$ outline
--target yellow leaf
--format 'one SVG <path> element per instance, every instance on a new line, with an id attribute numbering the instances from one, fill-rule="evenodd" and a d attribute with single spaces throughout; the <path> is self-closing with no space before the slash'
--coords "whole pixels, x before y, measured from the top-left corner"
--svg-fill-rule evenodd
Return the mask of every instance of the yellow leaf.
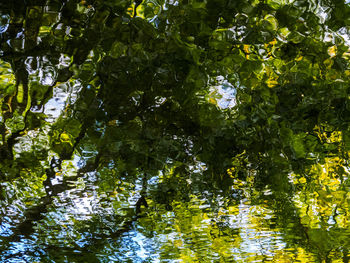
<path id="1" fill-rule="evenodd" d="M 299 179 L 299 182 L 303 184 L 306 183 L 306 179 L 303 177 Z"/>
<path id="2" fill-rule="evenodd" d="M 295 59 L 297 61 L 301 61 L 303 57 L 304 56 L 300 56 Z"/>
<path id="3" fill-rule="evenodd" d="M 70 136 L 66 133 L 65 132 L 60 135 L 60 140 L 63 142 L 69 142 L 70 140 Z"/>
<path id="4" fill-rule="evenodd" d="M 329 57 L 334 57 L 335 56 L 337 51 L 337 47 L 336 46 L 332 46 L 328 48 L 328 54 L 331 56 Z"/>
<path id="5" fill-rule="evenodd" d="M 249 54 L 250 53 L 249 46 L 249 45 L 244 44 L 243 47 L 244 52 Z"/>
<path id="6" fill-rule="evenodd" d="M 273 79 L 272 80 L 271 78 L 266 81 L 267 86 L 271 88 L 277 85 L 278 84 L 277 80 Z"/>
<path id="7" fill-rule="evenodd" d="M 24 95 L 23 86 L 21 83 L 19 86 L 18 84 L 17 91 L 17 99 L 18 103 L 22 103 L 23 101 Z"/>

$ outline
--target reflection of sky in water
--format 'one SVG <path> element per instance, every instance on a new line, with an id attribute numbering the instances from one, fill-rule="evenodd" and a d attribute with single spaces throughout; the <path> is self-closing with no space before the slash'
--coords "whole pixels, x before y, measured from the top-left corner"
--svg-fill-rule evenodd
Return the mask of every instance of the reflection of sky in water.
<path id="1" fill-rule="evenodd" d="M 51 233 L 56 234 L 53 238 L 64 240 L 71 239 L 82 248 L 88 244 L 88 236 L 83 234 L 78 235 L 74 229 L 74 222 L 89 220 L 98 215 L 112 215 L 123 210 L 133 209 L 142 188 L 139 181 L 131 192 L 120 193 L 114 199 L 110 198 L 110 193 L 101 193 L 93 183 L 97 179 L 92 179 L 92 174 L 77 181 L 74 189 L 63 191 L 54 201 L 55 210 L 46 213 L 44 221 L 51 220 L 60 231 Z M 257 255 L 264 255 L 266 260 L 271 259 L 277 252 L 286 249 L 286 244 L 283 239 L 283 235 L 279 230 L 261 226 L 251 219 L 255 218 L 268 223 L 274 216 L 272 211 L 262 207 L 241 202 L 238 206 L 239 214 L 227 214 L 227 221 L 230 228 L 239 230 L 236 238 L 243 240 L 236 247 L 232 246 L 231 251 L 235 261 L 244 262 Z M 177 214 L 172 212 L 165 213 L 161 219 L 168 221 L 170 228 L 174 231 L 169 234 L 156 233 L 154 238 L 148 237 L 142 233 L 142 229 L 138 229 L 139 223 L 135 221 L 131 230 L 122 236 L 119 241 L 119 247 L 111 248 L 109 259 L 112 263 L 122 260 L 133 259 L 133 262 L 142 262 L 151 258 L 152 262 L 160 262 L 161 247 L 166 243 L 173 242 L 183 233 L 175 231 L 174 223 Z M 58 117 L 64 114 L 64 110 L 67 105 L 75 102 L 81 87 L 81 83 L 75 79 L 74 81 L 61 84 L 53 87 L 53 96 L 44 106 L 44 112 L 47 116 L 47 121 L 52 123 L 56 121 Z M 215 85 L 210 88 L 210 92 L 212 92 L 219 108 L 224 109 L 231 108 L 236 105 L 236 88 L 222 76 L 218 76 Z M 29 56 L 26 62 L 27 69 L 30 74 L 37 74 L 40 84 L 47 86 L 53 85 L 57 74 L 54 67 L 48 65 L 44 66 L 45 60 L 39 61 Z M 13 225 L 21 221 L 21 214 L 25 206 L 21 203 L 14 203 L 1 213 L 9 216 L 3 217 L 0 226 L 0 236 L 5 237 L 11 236 Z M 36 241 L 28 239 L 23 239 L 18 242 L 13 242 L 10 249 L 5 253 L 9 255 L 20 254 L 20 259 L 8 258 L 6 262 L 22 262 L 26 258 L 25 253 L 36 248 Z M 201 173 L 206 168 L 204 163 L 198 162 L 189 169 L 194 173 Z M 70 58 L 61 55 L 59 68 L 67 67 L 70 62 Z M 349 36 L 346 28 L 341 28 L 338 33 L 345 39 L 346 44 L 349 44 Z M 211 220 L 203 221 L 197 230 L 203 232 Z M 51 184 L 56 185 L 62 183 L 63 175 L 55 177 Z M 79 168 L 80 157 L 75 155 L 72 167 Z M 149 185 L 156 185 L 160 182 L 157 176 L 149 180 Z M 75 175 L 77 171 L 67 166 L 64 173 Z M 197 207 L 203 210 L 207 210 L 211 207 L 207 204 L 202 204 Z M 119 202 L 121 209 L 116 209 L 110 204 L 115 201 Z M 337 224 L 335 220 L 331 215 L 328 220 L 329 225 Z M 28 131 L 28 137 L 39 136 L 33 131 Z M 7 31 L 0 20 L 0 32 Z M 332 41 L 331 34 L 325 34 L 326 41 Z M 166 98 L 160 97 L 156 105 L 162 104 Z M 110 224 L 112 228 L 118 228 L 111 222 L 105 222 L 106 226 Z M 210 245 L 207 246 L 202 248 L 210 250 Z M 20 149 L 26 150 L 24 143 Z M 93 150 L 91 156 L 97 154 Z M 323 17 L 327 14 L 319 14 Z M 35 236 L 30 237 L 35 240 Z"/>
<path id="2" fill-rule="evenodd" d="M 257 255 L 264 255 L 266 259 L 271 259 L 279 251 L 285 249 L 286 245 L 279 231 L 264 228 L 251 221 L 257 217 L 261 220 L 266 222 L 273 217 L 273 211 L 257 206 L 247 205 L 242 202 L 239 206 L 239 215 L 229 215 L 229 224 L 231 229 L 239 229 L 239 237 L 242 241 L 239 246 L 231 248 L 232 255 L 234 260 L 240 262 L 244 262 Z M 145 260 L 152 255 L 152 262 L 160 262 L 160 253 L 164 253 L 157 246 L 163 247 L 166 244 L 173 243 L 182 238 L 184 243 L 187 243 L 191 248 L 192 244 L 187 241 L 191 235 L 190 233 L 183 233 L 173 230 L 175 231 L 168 234 L 157 233 L 155 240 L 146 237 L 140 233 L 132 231 L 123 237 L 122 242 L 128 244 L 128 248 L 133 250 L 125 254 L 129 258 L 139 258 Z M 206 238 L 206 229 L 211 220 L 203 220 L 203 224 L 193 229 L 199 236 L 198 241 L 202 240 L 204 242 Z M 163 219 L 173 223 L 181 219 L 176 219 L 176 213 L 169 213 Z M 210 238 L 208 243 L 201 243 L 209 247 L 202 247 L 213 252 L 211 246 Z M 183 262 L 180 260 L 172 259 L 172 262 Z M 202 205 L 201 209 L 209 208 L 208 206 Z M 193 257 L 198 251 L 193 250 Z M 179 247 L 180 251 L 186 247 Z M 156 242 L 153 245 L 149 246 L 152 242 Z M 119 260 L 122 258 L 119 253 Z M 142 262 L 138 260 L 134 262 Z M 216 258 L 213 253 L 213 258 Z M 235 239 L 234 235 L 232 238 Z"/>
<path id="3" fill-rule="evenodd" d="M 11 222 L 11 219 L 8 217 L 3 217 L 2 220 L 2 222 L 0 226 L 0 236 L 5 237 L 7 237 L 13 234 L 13 231 L 11 231 L 11 224 L 8 222 Z"/>
<path id="4" fill-rule="evenodd" d="M 81 88 L 81 85 L 79 81 L 76 80 L 69 83 L 64 83 L 54 87 L 53 90 L 53 95 L 51 99 L 45 104 L 44 112 L 47 116 L 47 120 L 48 122 L 52 122 L 56 121 L 59 116 L 61 115 L 63 110 L 64 110 L 68 103 L 73 104 L 76 100 L 78 96 L 78 94 Z"/>
<path id="5" fill-rule="evenodd" d="M 111 220 L 116 213 L 124 216 L 126 211 L 133 209 L 142 188 L 142 180 L 137 181 L 134 187 L 127 187 L 112 199 L 110 193 L 100 191 L 94 183 L 96 179 L 96 174 L 90 173 L 73 183 L 74 188 L 61 193 L 54 199 L 52 207 L 45 214 L 45 218 L 36 224 L 39 235 L 35 234 L 27 239 L 23 239 L 11 243 L 10 247 L 3 256 L 10 256 L 6 262 L 14 262 L 33 261 L 33 257 L 25 259 L 27 253 L 38 249 L 37 239 L 41 238 L 39 233 L 47 233 L 43 240 L 56 240 L 61 246 L 68 243 L 73 243 L 82 249 L 89 244 L 90 235 L 81 232 L 76 228 L 76 224 L 89 224 L 88 220 L 99 218 L 102 229 L 96 231 L 117 231 L 121 225 L 117 225 Z M 250 205 L 246 202 L 237 203 L 239 214 L 226 213 L 226 222 L 230 228 L 239 230 L 236 237 L 232 235 L 232 239 L 239 238 L 243 240 L 236 246 L 231 246 L 231 251 L 234 261 L 244 262 L 257 255 L 264 255 L 268 259 L 273 257 L 275 253 L 284 249 L 286 245 L 279 231 L 260 226 L 251 220 L 258 217 L 260 221 L 268 222 L 274 216 L 272 211 L 259 206 Z M 154 232 L 154 236 L 150 237 L 143 234 L 142 226 L 136 219 L 131 228 L 114 242 L 119 244 L 115 246 L 105 245 L 101 254 L 101 260 L 107 257 L 110 262 L 126 262 L 129 258 L 135 262 L 144 262 L 149 259 L 153 262 L 163 262 L 164 257 L 168 256 L 170 260 L 171 255 L 165 255 L 161 248 L 172 244 L 181 238 L 185 240 L 191 240 L 189 233 L 183 233 L 177 230 L 175 224 L 177 220 L 183 220 L 174 212 L 168 212 L 161 210 L 162 217 L 155 224 L 165 222 L 170 233 Z M 5 237 L 11 235 L 13 226 L 24 219 L 21 215 L 25 208 L 24 204 L 17 203 L 7 207 L 7 211 L 1 211 L 6 214 L 10 216 L 3 219 L 0 228 L 0 236 Z M 62 162 L 63 173 L 56 176 L 52 181 L 53 186 L 61 183 L 64 176 L 75 176 L 81 160 L 78 155 L 74 155 L 74 161 L 66 161 Z M 213 240 L 205 233 L 211 223 L 211 218 L 202 222 L 194 229 L 203 249 L 213 252 L 212 245 Z M 201 203 L 193 202 L 192 207 L 198 206 L 202 213 L 211 209 L 206 200 Z M 54 92 L 54 97 L 68 99 L 58 94 L 70 91 L 67 87 L 58 86 L 59 91 Z M 189 242 L 183 241 L 183 246 L 178 249 L 189 249 L 198 241 L 193 240 Z M 155 176 L 149 180 L 149 186 L 159 184 L 159 177 Z M 113 203 L 117 202 L 120 208 L 114 208 Z M 190 252 L 195 254 L 198 252 L 192 248 Z M 171 259 L 171 262 L 182 262 Z M 219 206 L 223 205 L 220 198 Z M 15 253 L 19 255 L 17 259 Z M 41 239 L 39 243 L 43 244 Z"/>
<path id="6" fill-rule="evenodd" d="M 273 217 L 273 211 L 267 209 L 261 206 L 253 206 L 242 203 L 239 206 L 239 215 L 231 217 L 230 224 L 231 226 L 240 230 L 240 236 L 242 241 L 239 247 L 233 248 L 235 255 L 235 260 L 246 261 L 250 256 L 261 255 L 269 257 L 273 257 L 274 254 L 286 247 L 280 232 L 272 230 L 266 227 L 262 227 L 253 222 L 252 219 L 258 219 L 266 222 Z"/>
<path id="7" fill-rule="evenodd" d="M 4 258 L 6 258 L 6 260 L 1 262 L 11 263 L 15 263 L 34 262 L 40 262 L 40 258 L 36 258 L 36 260 L 31 256 L 25 254 L 29 252 L 27 251 L 32 251 L 35 246 L 35 240 L 26 239 L 22 239 L 21 242 L 19 242 L 13 243 L 11 249 L 3 253 Z M 41 253 L 44 251 L 40 251 Z"/>
<path id="8" fill-rule="evenodd" d="M 146 259 L 150 257 L 152 258 L 152 262 L 160 262 L 157 253 L 152 253 L 158 249 L 154 245 L 154 241 L 156 240 L 150 239 L 148 238 L 141 233 L 136 231 L 130 231 L 127 235 L 122 238 L 123 242 L 125 239 L 126 243 L 128 243 L 126 239 L 129 239 L 130 242 L 134 244 L 132 248 L 137 248 L 130 251 L 126 251 L 125 255 L 126 257 L 134 260 L 134 262 L 141 262 Z"/>
<path id="9" fill-rule="evenodd" d="M 236 95 L 237 91 L 236 90 L 231 83 L 226 80 L 223 76 L 219 76 L 216 78 L 217 84 L 217 85 L 211 87 L 209 90 L 210 93 L 213 94 L 216 100 L 218 107 L 222 109 L 233 108 L 236 104 Z"/>
<path id="10" fill-rule="evenodd" d="M 62 111 L 65 107 L 68 96 L 68 95 L 69 94 L 65 93 L 56 92 L 62 88 L 63 87 L 56 87 L 58 88 L 54 88 L 54 94 L 53 96 L 45 105 L 44 113 L 47 115 L 47 121 L 50 122 L 54 122 L 60 115 Z"/>
<path id="11" fill-rule="evenodd" d="M 1 34 L 7 31 L 7 30 L 9 26 L 10 16 L 7 14 L 0 14 L 0 34 Z"/>
<path id="12" fill-rule="evenodd" d="M 95 180 L 95 174 L 86 174 L 83 179 L 78 181 L 73 189 L 62 192 L 54 200 L 53 205 L 45 215 L 44 219 L 37 224 L 39 236 L 36 234 L 29 239 L 23 239 L 18 242 L 13 242 L 7 251 L 7 255 L 21 254 L 19 258 L 24 259 L 24 254 L 37 249 L 37 239 L 41 238 L 39 244 L 47 240 L 51 242 L 57 242 L 62 245 L 72 243 L 83 249 L 89 245 L 89 230 L 79 231 L 77 224 L 83 225 L 96 224 L 88 221 L 98 219 L 98 227 L 94 233 L 119 230 L 122 224 L 117 225 L 112 220 L 116 214 L 124 214 L 113 207 L 112 203 L 117 202 L 124 210 L 133 209 L 136 201 L 135 197 L 141 189 L 140 185 L 133 187 L 125 188 L 124 192 L 120 192 L 118 198 L 111 198 L 110 193 L 100 192 L 97 186 L 90 182 Z M 208 229 L 218 218 L 211 213 L 208 219 L 204 218 L 201 222 L 196 223 L 191 220 L 200 214 L 201 218 L 204 212 L 211 209 L 206 199 L 199 200 L 194 198 L 188 205 L 188 209 L 197 209 L 194 215 L 191 210 L 181 215 L 178 211 L 170 212 L 159 210 L 161 216 L 155 224 L 165 224 L 167 228 L 154 229 L 152 237 L 144 235 L 150 230 L 144 229 L 145 225 L 136 220 L 132 224 L 131 228 L 119 238 L 103 245 L 98 257 L 104 260 L 108 257 L 109 262 L 126 262 L 131 259 L 135 262 L 144 262 L 149 259 L 153 262 L 164 262 L 165 257 L 171 258 L 171 255 L 165 255 L 161 248 L 174 245 L 181 238 L 183 244 L 177 248 L 184 253 L 202 253 L 195 244 L 200 243 L 199 247 L 208 253 L 212 253 L 213 259 L 220 257 L 212 246 L 215 239 L 208 235 Z M 223 217 L 219 220 L 225 223 L 230 229 L 237 230 L 237 234 L 229 236 L 231 240 L 242 239 L 235 245 L 228 245 L 232 259 L 238 262 L 246 262 L 258 255 L 264 255 L 266 260 L 271 259 L 277 252 L 287 248 L 282 236 L 278 229 L 270 229 L 268 221 L 274 218 L 273 211 L 264 206 L 258 205 L 250 205 L 246 199 L 235 205 L 238 213 L 224 212 Z M 10 220 L 4 220 L 0 228 L 0 235 L 4 237 L 11 234 Z M 176 224 L 182 224 L 181 220 L 186 220 L 185 224 L 193 224 L 190 232 L 177 229 Z M 56 185 L 64 178 L 58 174 L 52 183 Z M 155 176 L 150 182 L 151 184 L 159 179 Z M 79 159 L 76 155 L 74 165 L 78 164 Z M 222 206 L 222 201 L 219 197 L 218 205 Z M 40 233 L 46 233 L 46 237 L 40 237 Z M 172 258 L 170 262 L 182 262 Z M 146 215 L 144 219 L 153 220 Z M 14 258 L 7 262 L 16 262 Z M 262 261 L 255 259 L 255 263 Z"/>
<path id="13" fill-rule="evenodd" d="M 83 247 L 88 244 L 88 238 L 82 234 L 78 235 L 73 228 L 74 222 L 92 219 L 96 216 L 114 215 L 121 210 L 133 209 L 142 188 L 141 181 L 137 183 L 133 189 L 127 189 L 114 198 L 110 198 L 110 193 L 101 193 L 93 183 L 96 179 L 94 174 L 88 174 L 74 183 L 76 188 L 60 193 L 53 203 L 55 208 L 45 214 L 45 219 L 38 223 L 38 228 L 43 227 L 44 231 L 50 232 L 46 227 L 58 228 L 60 232 L 52 232 L 52 237 L 64 241 L 70 238 L 79 246 Z M 238 206 L 238 214 L 227 214 L 227 221 L 230 228 L 240 230 L 236 237 L 242 240 L 237 247 L 232 246 L 231 250 L 235 260 L 245 262 L 253 255 L 264 255 L 268 258 L 273 256 L 277 252 L 287 248 L 280 231 L 261 226 L 256 222 L 263 221 L 267 222 L 274 217 L 273 211 L 266 208 L 241 202 Z M 174 222 L 176 218 L 176 213 L 160 211 L 163 215 L 162 219 L 168 222 L 173 231 L 169 234 L 155 233 L 156 237 L 152 238 L 148 237 L 142 233 L 142 229 L 138 229 L 139 223 L 135 221 L 131 230 L 122 236 L 119 241 L 119 247 L 111 248 L 109 260 L 115 262 L 128 259 L 138 262 L 151 258 L 152 262 L 160 262 L 161 246 L 168 242 L 172 242 L 184 233 L 175 232 Z M 56 121 L 63 114 L 66 107 L 76 101 L 81 85 L 79 81 L 75 80 L 52 87 L 53 95 L 44 106 L 44 112 L 47 116 L 46 120 L 51 123 Z M 52 66 L 47 58 L 43 57 L 40 61 L 36 58 L 28 57 L 25 63 L 29 74 L 36 74 L 40 84 L 46 86 L 54 85 L 57 75 L 56 68 Z M 222 76 L 218 76 L 215 85 L 210 88 L 210 92 L 213 93 L 218 107 L 222 109 L 229 109 L 236 105 L 236 88 Z M 5 237 L 11 236 L 13 225 L 23 220 L 22 212 L 25 208 L 24 204 L 19 202 L 8 205 L 1 213 L 8 216 L 1 218 L 0 231 L 0 236 Z M 33 258 L 27 259 L 26 252 L 36 247 L 37 239 L 33 235 L 30 239 L 23 239 L 18 242 L 13 242 L 10 249 L 6 252 L 8 256 L 18 254 L 20 258 L 7 258 L 5 262 L 22 262 L 26 260 L 32 262 Z M 64 174 L 56 176 L 52 181 L 52 185 L 59 185 L 65 175 L 76 175 L 76 170 L 79 166 L 80 158 L 76 154 L 71 166 L 63 164 Z M 29 131 L 27 136 L 14 147 L 17 152 L 31 149 L 25 148 L 33 142 L 29 138 L 39 136 L 37 132 Z M 0 15 L 0 35 L 8 29 L 10 16 L 6 15 Z M 67 68 L 71 61 L 70 57 L 60 56 L 58 68 Z M 190 168 L 191 172 L 200 173 L 206 169 L 204 163 L 198 162 Z M 350 40 L 347 28 L 341 28 L 337 33 L 344 38 L 346 44 L 349 45 Z M 206 226 L 211 220 L 203 220 L 197 230 L 204 233 Z M 324 22 L 327 18 L 327 10 L 320 9 L 318 14 Z M 154 177 L 149 181 L 149 185 L 155 185 L 159 183 L 159 177 Z M 207 210 L 211 207 L 205 203 L 197 206 L 202 210 Z M 166 98 L 160 96 L 157 101 L 156 107 L 162 104 Z M 328 220 L 328 225 L 334 225 L 336 222 L 331 215 Z M 325 41 L 333 41 L 331 34 L 325 34 Z M 114 208 L 112 204 L 116 200 L 120 206 L 120 210 Z M 56 225 L 43 224 L 50 220 Z M 170 4 L 177 5 L 177 1 L 169 1 Z M 93 157 L 97 152 L 91 151 Z M 210 246 L 202 248 L 210 250 Z M 21 32 L 17 37 L 23 37 Z M 112 222 L 108 222 L 114 227 Z M 253 221 L 254 218 L 259 220 Z"/>
<path id="14" fill-rule="evenodd" d="M 116 225 L 112 219 L 117 214 L 124 215 L 124 211 L 133 209 L 142 188 L 140 179 L 134 187 L 126 187 L 123 192 L 119 192 L 117 197 L 111 198 L 110 193 L 101 192 L 95 184 L 96 174 L 90 173 L 77 181 L 71 183 L 75 185 L 73 189 L 62 192 L 55 198 L 52 206 L 46 214 L 44 219 L 36 224 L 38 232 L 27 239 L 23 239 L 11 243 L 10 247 L 3 256 L 9 255 L 7 262 L 22 262 L 26 260 L 33 263 L 34 257 L 29 257 L 25 255 L 39 249 L 38 244 L 48 245 L 42 242 L 58 242 L 59 246 L 71 243 L 83 249 L 90 244 L 91 233 L 87 230 L 80 232 L 76 225 L 89 225 L 89 220 L 95 220 L 99 217 L 97 232 L 109 231 L 113 232 L 121 228 L 122 224 Z M 183 245 L 177 248 L 185 253 L 202 253 L 194 246 L 196 242 L 200 242 L 201 249 L 207 250 L 213 254 L 213 259 L 220 257 L 212 247 L 214 240 L 207 235 L 207 229 L 212 224 L 213 214 L 197 225 L 190 226 L 198 239 L 193 239 L 192 232 L 186 232 L 178 231 L 175 224 L 184 219 L 191 225 L 192 215 L 190 210 L 187 218 L 180 217 L 176 211 L 170 212 L 160 210 L 161 216 L 155 224 L 166 223 L 166 229 L 158 229 L 152 237 L 146 236 L 142 225 L 137 219 L 133 222 L 132 227 L 112 243 L 105 244 L 98 256 L 104 263 L 107 257 L 110 262 L 126 262 L 131 259 L 135 262 L 165 262 L 164 258 L 169 258 L 170 262 L 181 262 L 181 260 L 171 259 L 171 255 L 165 255 L 161 248 L 175 244 L 177 240 L 182 239 Z M 250 205 L 248 199 L 243 202 L 237 204 L 238 214 L 232 214 L 227 212 L 224 220 L 231 229 L 238 229 L 237 236 L 231 236 L 232 240 L 238 238 L 242 240 L 237 246 L 232 245 L 230 249 L 232 258 L 238 262 L 244 262 L 258 255 L 263 255 L 269 260 L 279 251 L 285 249 L 286 245 L 280 232 L 260 225 L 262 221 L 268 222 L 274 216 L 272 211 L 260 206 Z M 12 217 L 5 218 L 0 226 L 0 236 L 5 237 L 11 235 L 15 217 L 22 221 L 20 214 L 24 208 L 23 204 L 12 205 Z M 61 184 L 64 176 L 71 176 L 76 175 L 76 170 L 79 165 L 80 157 L 75 154 L 74 161 L 66 161 L 62 164 L 65 174 L 57 175 L 52 181 L 53 185 Z M 208 202 L 204 199 L 200 202 L 193 200 L 188 207 L 198 207 L 200 214 L 211 209 Z M 160 179 L 156 176 L 149 180 L 150 185 L 156 185 Z M 119 203 L 120 209 L 113 206 L 113 202 Z M 222 201 L 219 197 L 218 205 L 223 206 Z M 41 233 L 45 233 L 46 237 L 40 237 Z"/>
<path id="15" fill-rule="evenodd" d="M 140 180 L 132 187 L 126 188 L 115 196 L 111 197 L 111 193 L 101 192 L 95 184 L 96 174 L 87 174 L 75 182 L 72 182 L 74 188 L 61 193 L 54 199 L 53 204 L 49 211 L 45 214 L 45 218 L 36 225 L 39 231 L 48 235 L 46 239 L 58 240 L 61 245 L 71 242 L 82 248 L 89 243 L 89 235 L 80 232 L 76 229 L 76 224 L 85 222 L 89 224 L 88 220 L 93 220 L 97 217 L 101 217 L 99 221 L 103 229 L 98 231 L 117 230 L 119 226 L 109 219 L 102 218 L 119 214 L 125 217 L 126 211 L 134 209 L 137 199 L 142 188 Z M 238 245 L 231 247 L 231 252 L 235 260 L 243 262 L 255 255 L 264 255 L 271 258 L 277 251 L 283 250 L 286 246 L 279 231 L 268 229 L 255 224 L 251 219 L 255 217 L 268 221 L 274 216 L 272 211 L 255 206 L 242 203 L 238 205 L 239 214 L 235 215 L 227 214 L 227 222 L 230 228 L 239 230 L 236 238 L 243 239 Z M 116 247 L 104 248 L 108 255 L 111 262 L 122 262 L 132 258 L 134 262 L 142 262 L 147 259 L 153 262 L 162 262 L 162 247 L 173 243 L 185 234 L 176 230 L 175 223 L 178 215 L 174 212 L 158 211 L 163 214 L 160 220 L 167 222 L 167 228 L 172 232 L 168 234 L 154 233 L 154 237 L 149 237 L 143 234 L 138 221 L 134 222 L 132 228 L 116 241 L 119 245 Z M 68 103 L 75 103 L 82 84 L 75 80 L 53 87 L 53 96 L 44 106 L 44 112 L 49 122 L 55 122 L 59 116 L 64 116 L 64 110 Z M 236 89 L 224 77 L 219 76 L 216 81 L 217 85 L 211 88 L 219 95 L 217 99 L 217 104 L 221 109 L 232 108 L 235 104 Z M 23 219 L 21 215 L 26 207 L 22 204 L 13 204 L 7 212 L 11 212 L 7 220 L 6 217 L 0 226 L 0 235 L 4 237 L 11 235 L 11 227 Z M 81 158 L 75 154 L 74 160 L 70 166 L 67 160 L 63 164 L 63 174 L 56 176 L 52 181 L 52 185 L 59 185 L 62 181 L 64 176 L 74 176 L 80 165 Z M 27 239 L 23 239 L 18 242 L 13 242 L 7 254 L 22 253 L 21 258 L 25 259 L 24 254 L 36 248 L 36 242 Z M 204 250 L 213 251 L 211 239 L 206 237 L 206 232 L 210 221 L 203 220 L 196 230 Z M 194 173 L 201 173 L 206 169 L 205 164 L 199 161 L 189 168 Z M 44 73 L 49 71 L 45 71 L 40 75 L 45 83 L 53 83 L 52 75 Z M 210 206 L 205 202 L 201 204 L 196 204 L 201 211 L 209 210 Z M 159 178 L 155 176 L 149 180 L 149 185 L 155 185 L 159 183 Z M 189 243 L 183 242 L 186 246 L 191 247 L 197 241 L 190 241 Z M 28 60 L 28 65 L 33 65 L 38 62 Z M 12 259 L 5 262 L 21 262 L 20 260 Z M 259 209 L 263 209 L 264 216 L 259 215 Z M 62 64 L 70 62 L 62 57 Z M 28 137 L 37 135 L 33 132 L 29 132 Z M 114 207 L 113 204 L 117 204 L 119 208 Z M 40 237 L 32 236 L 34 240 Z M 171 262 L 180 262 L 173 259 Z"/>
<path id="16" fill-rule="evenodd" d="M 81 83 L 77 80 L 73 80 L 63 83 L 56 85 L 57 73 L 57 69 L 61 69 L 66 68 L 70 65 L 71 61 L 71 57 L 61 54 L 59 58 L 59 63 L 55 66 L 52 65 L 48 57 L 45 56 L 41 57 L 35 57 L 29 56 L 25 61 L 26 70 L 30 75 L 30 79 L 33 81 L 38 81 L 42 85 L 47 87 L 47 89 L 52 89 L 53 93 L 52 97 L 48 100 L 44 106 L 44 109 L 32 108 L 32 112 L 39 112 L 43 111 L 47 116 L 46 122 L 47 121 L 51 123 L 55 122 L 67 105 L 75 102 L 77 98 L 79 92 L 81 88 Z"/>
<path id="17" fill-rule="evenodd" d="M 40 83 L 41 85 L 45 85 L 49 86 L 53 85 L 57 76 L 57 74 L 53 66 L 48 65 L 40 69 L 39 73 Z"/>

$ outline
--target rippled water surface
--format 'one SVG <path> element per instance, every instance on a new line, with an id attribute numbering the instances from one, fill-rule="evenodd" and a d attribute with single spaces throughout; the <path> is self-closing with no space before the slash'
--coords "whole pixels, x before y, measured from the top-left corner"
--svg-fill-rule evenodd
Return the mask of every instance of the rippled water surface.
<path id="1" fill-rule="evenodd" d="M 349 79 L 350 73 L 349 28 L 350 6 L 348 1 L 222 1 L 218 0 L 188 1 L 41 0 L 37 1 L 12 0 L 0 3 L 0 263 L 39 262 L 326 262 L 350 262 L 349 166 L 350 134 Z"/>

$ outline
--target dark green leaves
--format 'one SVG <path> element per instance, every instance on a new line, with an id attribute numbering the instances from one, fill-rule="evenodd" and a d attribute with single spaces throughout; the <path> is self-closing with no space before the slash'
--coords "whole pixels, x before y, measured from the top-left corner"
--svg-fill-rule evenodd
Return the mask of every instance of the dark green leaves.
<path id="1" fill-rule="evenodd" d="M 315 245 L 330 235 L 338 236 L 334 226 L 348 228 L 346 209 L 350 127 L 348 27 L 349 23 L 349 5 L 344 1 L 276 1 L 229 1 L 219 0 L 173 1 L 151 0 L 138 1 L 67 0 L 63 1 L 9 1 L 0 3 L 0 104 L 0 212 L 13 203 L 20 204 L 14 220 L 9 219 L 12 233 L 0 248 L 5 249 L 23 236 L 34 237 L 43 259 L 34 257 L 21 260 L 33 262 L 59 260 L 76 262 L 75 255 L 88 251 L 96 255 L 91 261 L 98 262 L 98 255 L 116 251 L 124 255 L 109 260 L 128 261 L 120 247 L 132 241 L 119 241 L 134 232 L 147 237 L 175 233 L 171 245 L 160 243 L 161 256 L 134 261 L 161 260 L 208 261 L 237 260 L 232 251 L 240 251 L 239 260 L 248 261 L 241 252 L 244 243 L 238 235 L 244 222 L 233 223 L 234 218 L 247 218 L 246 208 L 254 208 L 266 217 L 252 217 L 250 226 L 255 224 L 259 233 L 265 223 L 273 225 L 279 231 L 273 234 L 286 241 L 288 248 L 280 258 L 275 251 L 254 260 L 309 260 L 318 246 L 317 261 L 329 260 L 325 251 L 347 251 L 345 245 L 327 242 L 320 246 Z M 78 209 L 81 215 L 86 207 L 89 211 L 81 220 L 69 213 Z M 65 254 L 56 258 L 47 253 L 56 250 Z M 64 208 L 70 203 L 74 204 L 78 199 L 80 203 L 70 210 Z M 241 205 L 229 203 L 234 199 L 243 199 Z M 299 254 L 292 256 L 289 248 L 296 248 Z M 87 203 L 98 200 L 91 210 Z M 170 216 L 174 222 L 161 221 Z M 109 208 L 98 208 L 99 202 Z M 62 227 L 54 222 L 64 220 Z"/>

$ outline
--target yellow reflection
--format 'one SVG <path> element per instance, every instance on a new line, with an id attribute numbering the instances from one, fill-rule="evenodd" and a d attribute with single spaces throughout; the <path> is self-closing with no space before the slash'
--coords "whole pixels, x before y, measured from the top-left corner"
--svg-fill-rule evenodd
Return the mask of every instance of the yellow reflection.
<path id="1" fill-rule="evenodd" d="M 301 222 L 311 228 L 321 228 L 321 225 L 327 224 L 331 227 L 346 228 L 350 227 L 349 198 L 350 196 L 344 187 L 344 181 L 348 178 L 349 174 L 345 160 L 336 156 L 325 158 L 323 164 L 319 163 L 312 165 L 311 167 L 305 175 L 292 174 L 293 183 L 300 189 L 294 196 L 294 202 L 299 209 Z M 329 137 L 323 138 L 326 141 L 333 142 L 341 140 L 341 134 L 338 132 L 333 132 Z"/>

